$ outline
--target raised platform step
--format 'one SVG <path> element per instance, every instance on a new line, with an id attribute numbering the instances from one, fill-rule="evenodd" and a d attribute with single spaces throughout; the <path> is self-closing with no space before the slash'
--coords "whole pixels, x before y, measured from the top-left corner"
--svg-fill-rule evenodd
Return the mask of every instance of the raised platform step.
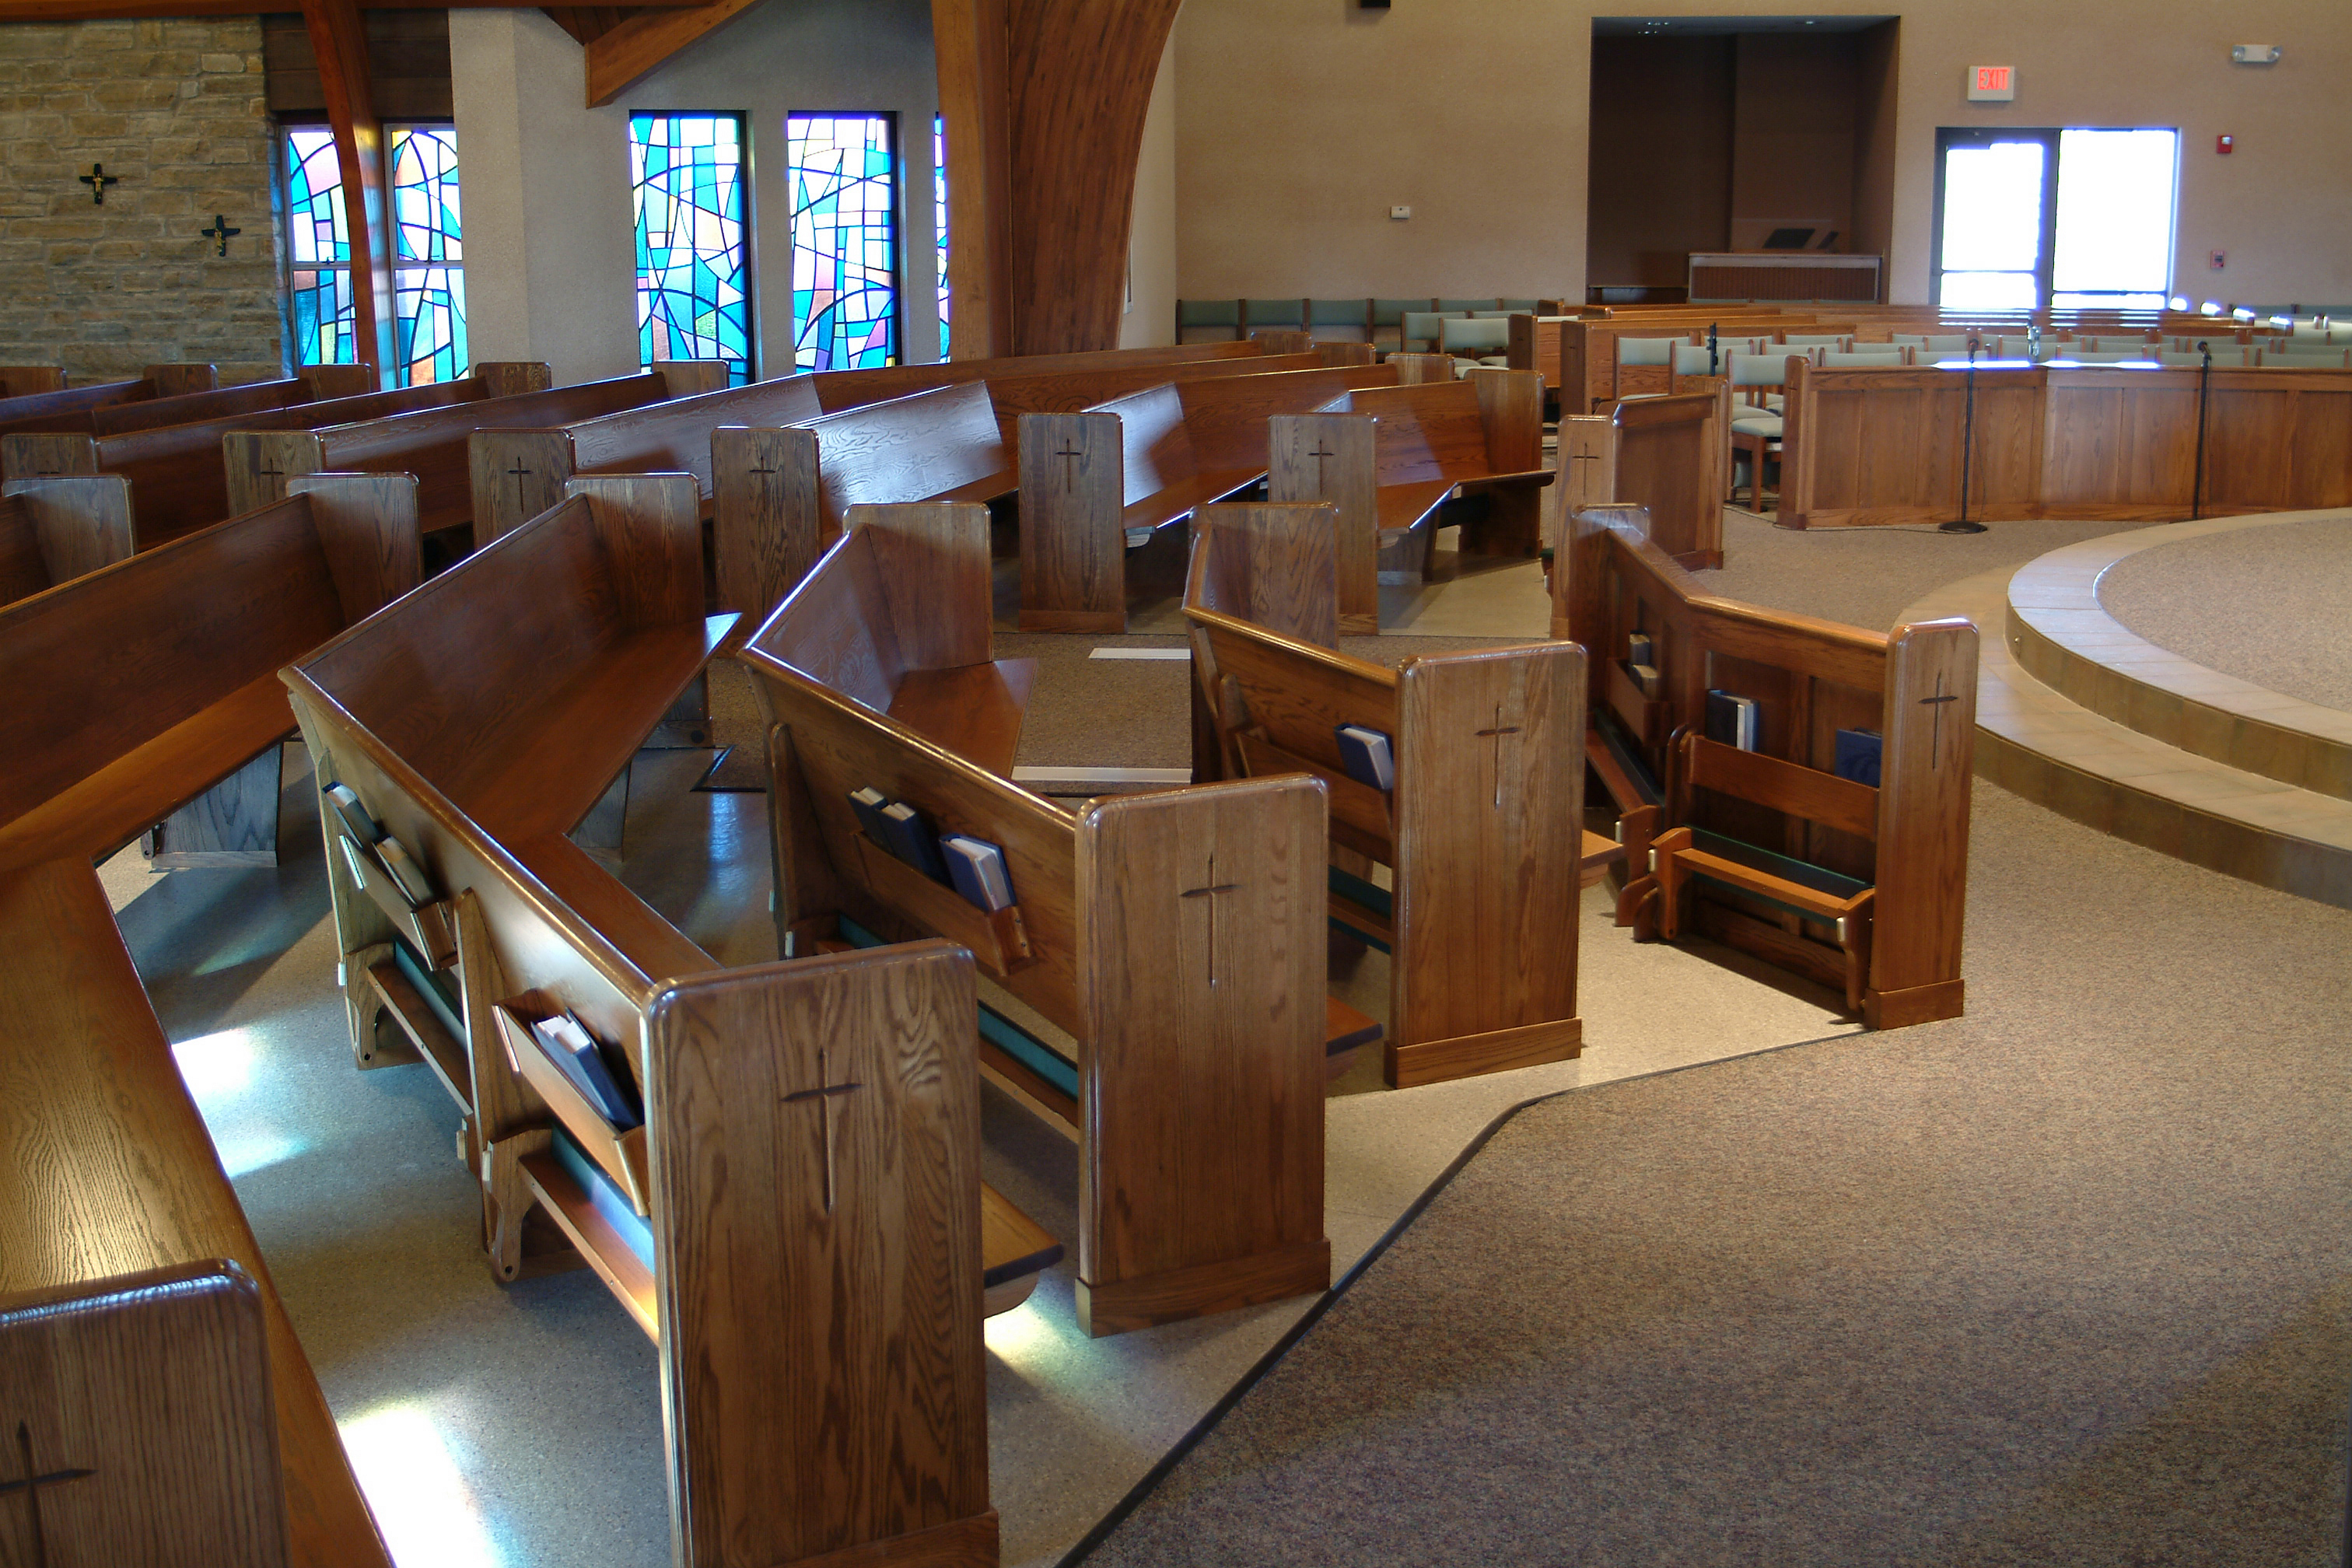
<path id="1" fill-rule="evenodd" d="M 2015 573 L 2006 568 L 1951 584 L 1905 609 L 1899 622 L 1958 615 L 1974 619 L 1981 630 L 1976 769 L 1990 781 L 2087 826 L 2200 866 L 2319 901 L 2352 909 L 2352 801 L 2308 790 L 2176 747 L 2080 704 L 2022 668 L 2011 650 L 2009 589 Z"/>

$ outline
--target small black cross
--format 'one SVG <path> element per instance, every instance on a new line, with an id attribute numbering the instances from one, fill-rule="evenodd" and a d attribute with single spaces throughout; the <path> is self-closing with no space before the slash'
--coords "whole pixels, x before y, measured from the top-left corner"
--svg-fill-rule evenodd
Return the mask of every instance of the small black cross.
<path id="1" fill-rule="evenodd" d="M 1591 450 L 1589 445 L 1572 455 L 1569 460 L 1572 463 L 1580 462 L 1596 462 L 1600 460 L 1600 456 Z"/>
<path id="2" fill-rule="evenodd" d="M 1075 488 L 1074 470 L 1075 460 L 1086 455 L 1078 450 L 1066 438 L 1064 448 L 1053 455 L 1065 458 L 1066 479 L 1065 488 L 1066 493 Z"/>
<path id="3" fill-rule="evenodd" d="M 1215 967 L 1216 900 L 1218 896 L 1238 890 L 1239 885 L 1232 883 L 1218 884 L 1215 880 L 1213 851 L 1209 858 L 1206 886 L 1182 891 L 1181 899 L 1206 899 L 1208 902 L 1209 928 L 1207 955 L 1208 984 L 1213 989 L 1217 984 Z"/>
<path id="4" fill-rule="evenodd" d="M 95 1474 L 93 1469 L 75 1468 L 42 1473 L 35 1462 L 28 1425 L 21 1420 L 16 1426 L 16 1445 L 25 1470 L 24 1478 L 0 1482 L 0 1497 L 17 1491 L 25 1492 L 30 1513 L 33 1552 L 32 1562 L 36 1568 L 47 1568 L 47 1561 L 44 1528 L 39 1507 L 40 1488 L 88 1478 Z"/>
<path id="5" fill-rule="evenodd" d="M 1521 733 L 1518 726 L 1504 727 L 1500 722 L 1501 708 L 1497 703 L 1493 727 L 1476 731 L 1478 738 L 1494 738 L 1494 751 L 1495 784 L 1493 805 L 1498 809 L 1501 804 L 1500 746 L 1502 736 Z"/>
<path id="6" fill-rule="evenodd" d="M 285 477 L 285 470 L 276 466 L 273 459 L 271 465 L 261 468 L 257 471 L 262 477 L 281 478 Z"/>
<path id="7" fill-rule="evenodd" d="M 1931 736 L 1931 771 L 1937 767 L 1939 755 L 1942 705 L 1959 700 L 1958 693 L 1948 694 L 1943 693 L 1944 675 L 1939 670 L 1937 679 L 1937 695 L 1919 700 L 1919 705 L 1933 705 L 1935 724 Z"/>
<path id="8" fill-rule="evenodd" d="M 771 477 L 778 471 L 773 468 L 766 467 L 757 467 L 745 470 L 747 476 L 753 476 Z"/>
<path id="9" fill-rule="evenodd" d="M 508 471 L 510 477 L 515 477 L 518 481 L 518 504 L 519 508 L 528 503 L 524 491 L 523 477 L 535 471 L 523 465 L 518 456 L 516 465 Z"/>
<path id="10" fill-rule="evenodd" d="M 119 177 L 104 175 L 102 163 L 93 163 L 91 174 L 78 177 L 78 181 L 92 186 L 94 205 L 102 205 L 104 187 L 120 182 Z"/>
<path id="11" fill-rule="evenodd" d="M 227 257 L 227 239 L 242 233 L 241 228 L 226 226 L 225 215 L 216 214 L 213 226 L 199 231 L 203 237 L 215 240 L 217 244 L 217 255 L 222 258 Z"/>
<path id="12" fill-rule="evenodd" d="M 824 1212 L 829 1215 L 835 1211 L 836 1194 L 835 1147 L 835 1114 L 838 1098 L 865 1088 L 860 1082 L 831 1082 L 828 1049 L 819 1049 L 820 1087 L 787 1093 L 782 1102 L 788 1105 L 817 1100 L 823 1111 L 822 1136 L 824 1163 Z"/>
<path id="13" fill-rule="evenodd" d="M 1327 483 L 1325 465 L 1327 459 L 1339 455 L 1327 449 L 1324 443 L 1319 438 L 1318 447 L 1307 455 L 1318 460 L 1318 495 L 1323 494 Z"/>

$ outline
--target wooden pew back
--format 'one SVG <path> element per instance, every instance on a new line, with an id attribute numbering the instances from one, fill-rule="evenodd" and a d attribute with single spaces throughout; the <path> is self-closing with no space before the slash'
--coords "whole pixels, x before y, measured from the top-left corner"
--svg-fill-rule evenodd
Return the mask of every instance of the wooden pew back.
<path id="1" fill-rule="evenodd" d="M 1318 369 L 1269 373 L 1250 376 L 1200 379 L 1175 384 L 1188 436 L 1201 467 L 1210 468 L 1265 469 L 1269 466 L 1268 419 L 1321 410 L 1353 391 L 1398 384 L 1396 370 L 1389 364 L 1363 363 Z"/>
<path id="2" fill-rule="evenodd" d="M 829 413 L 961 383 L 1102 372 L 1132 372 L 1143 369 L 1265 357 L 1260 345 L 1244 342 L 1221 342 L 1186 345 L 1070 353 L 961 360 L 854 371 L 815 372 L 808 377 L 817 390 L 822 408 Z"/>
<path id="3" fill-rule="evenodd" d="M 1332 842 L 1393 868 L 1385 929 L 1392 955 L 1387 1076 L 1398 1087 L 1573 1057 L 1581 1047 L 1576 1008 L 1577 892 L 1582 849 L 1583 653 L 1564 643 L 1486 649 L 1408 659 L 1395 671 L 1337 651 L 1325 640 L 1338 623 L 1333 512 L 1328 504 L 1205 507 L 1196 531 L 1186 603 L 1198 692 L 1221 739 L 1221 762 L 1239 777 L 1310 773 L 1329 790 Z M 1359 725 L 1391 738 L 1395 787 L 1386 793 L 1349 774 L 1336 736 L 1340 725 Z M 1267 624 L 1233 613 L 1245 607 L 1286 624 Z"/>
<path id="4" fill-rule="evenodd" d="M 6 605 L 128 557 L 134 552 L 129 482 L 120 475 L 89 475 L 47 479 L 9 480 L 0 485 L 0 605 Z"/>
<path id="5" fill-rule="evenodd" d="M 63 367 L 34 365 L 0 366 L 0 404 L 13 398 L 65 391 L 68 384 Z"/>
<path id="6" fill-rule="evenodd" d="M 222 437 L 231 508 L 242 512 L 283 498 L 290 476 L 320 472 L 412 472 L 417 479 L 421 527 L 425 532 L 467 523 L 473 518 L 467 440 L 475 430 L 505 426 L 538 427 L 594 417 L 672 395 L 670 381 L 660 372 L 554 389 L 523 387 L 441 407 L 316 429 L 232 432 Z"/>
<path id="7" fill-rule="evenodd" d="M 375 389 L 373 367 L 362 365 L 308 366 L 292 377 L 227 387 L 192 391 L 97 407 L 89 415 L 89 433 L 101 437 L 210 419 L 227 415 L 247 415 L 329 398 L 359 395 Z"/>
<path id="8" fill-rule="evenodd" d="M 1646 537 L 1639 508 L 1608 506 L 1574 513 L 1557 571 L 1570 574 L 1569 635 L 1592 651 L 1590 701 L 1671 792 L 1670 754 L 1678 733 L 1704 733 L 1708 690 L 1728 690 L 1758 703 L 1759 752 L 1833 780 L 1815 793 L 1832 795 L 1838 730 L 1877 730 L 1883 746 L 1876 839 L 1833 826 L 1838 817 L 1782 809 L 1766 801 L 1726 796 L 1712 803 L 1710 826 L 1744 841 L 1876 886 L 1867 1018 L 1877 1027 L 1958 1015 L 1963 1002 L 1960 972 L 1978 632 L 1965 620 L 1931 622 L 1879 634 L 1710 595 Z M 1716 934 L 1781 963 L 1809 960 L 1799 935 L 1730 913 Z M 1645 696 L 1626 670 L 1627 638 L 1638 630 L 1652 638 L 1658 695 Z M 1810 971 L 1835 984 L 1839 974 L 1814 965 Z"/>
<path id="9" fill-rule="evenodd" d="M 1376 418 L 1376 478 L 1382 486 L 1444 480 L 1449 483 L 1541 468 L 1540 382 L 1522 372 L 1480 372 L 1459 380 L 1406 387 L 1361 389 L 1349 394 L 1349 410 Z"/>
<path id="10" fill-rule="evenodd" d="M 394 479 L 313 479 L 318 488 L 270 509 L 197 532 L 0 610 L 0 642 L 23 689 L 0 717 L 0 753 L 16 759 L 0 778 L 0 824 L 19 818 L 183 723 L 248 689 L 267 690 L 274 670 L 414 584 L 417 570 L 413 513 Z M 133 834 L 211 784 L 214 776 L 189 780 L 185 793 L 130 829 Z M 118 839 L 88 845 L 88 853 L 112 848 Z M 270 737 L 265 732 L 237 760 Z"/>

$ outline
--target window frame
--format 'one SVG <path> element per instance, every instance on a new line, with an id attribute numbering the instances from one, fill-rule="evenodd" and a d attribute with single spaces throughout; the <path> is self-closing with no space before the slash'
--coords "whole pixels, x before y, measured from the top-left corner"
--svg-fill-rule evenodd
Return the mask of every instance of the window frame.
<path id="1" fill-rule="evenodd" d="M 628 110 L 627 142 L 631 160 L 629 187 L 632 216 L 633 300 L 641 364 L 649 366 L 652 362 L 644 356 L 652 319 L 646 304 L 645 277 L 635 254 L 643 220 L 638 203 L 643 183 L 637 177 L 637 143 L 635 126 L 641 120 L 731 120 L 736 123 L 738 157 L 736 185 L 741 210 L 737 223 L 740 250 L 740 288 L 744 346 L 743 371 L 746 383 L 761 377 L 762 344 L 758 302 L 755 155 L 751 113 L 739 110 L 671 108 L 638 108 Z"/>
<path id="2" fill-rule="evenodd" d="M 892 109 L 786 109 L 782 121 L 786 191 L 785 237 L 790 289 L 792 345 L 796 370 L 816 370 L 820 366 L 800 363 L 803 331 L 798 312 L 798 283 L 797 196 L 793 189 L 793 124 L 798 118 L 877 121 L 886 126 L 890 169 L 888 184 L 890 259 L 887 271 L 890 294 L 888 319 L 890 346 L 884 358 L 886 366 L 909 363 L 905 323 L 907 253 L 906 203 L 908 174 L 899 113 Z M 826 369 L 852 368 L 827 364 Z"/>

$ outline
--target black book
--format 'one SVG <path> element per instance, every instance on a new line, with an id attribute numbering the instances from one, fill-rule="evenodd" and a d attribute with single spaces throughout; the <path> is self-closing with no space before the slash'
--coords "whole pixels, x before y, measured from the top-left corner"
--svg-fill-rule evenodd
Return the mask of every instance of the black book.
<path id="1" fill-rule="evenodd" d="M 950 879 L 945 862 L 941 859 L 936 832 L 915 808 L 900 801 L 888 804 L 881 812 L 885 847 L 898 858 L 935 881 L 947 882 Z"/>
<path id="2" fill-rule="evenodd" d="M 1709 689 L 1706 697 L 1705 737 L 1719 743 L 1748 751 L 1759 749 L 1759 710 L 1754 700 L 1718 689 Z"/>
<path id="3" fill-rule="evenodd" d="M 869 786 L 851 793 L 848 797 L 865 835 L 878 847 L 887 847 L 887 838 L 882 814 L 890 802 L 878 791 Z"/>
<path id="4" fill-rule="evenodd" d="M 1838 776 L 1875 788 L 1881 784 L 1883 744 L 1881 733 L 1868 729 L 1840 729 L 1835 733 L 1834 772 Z"/>

